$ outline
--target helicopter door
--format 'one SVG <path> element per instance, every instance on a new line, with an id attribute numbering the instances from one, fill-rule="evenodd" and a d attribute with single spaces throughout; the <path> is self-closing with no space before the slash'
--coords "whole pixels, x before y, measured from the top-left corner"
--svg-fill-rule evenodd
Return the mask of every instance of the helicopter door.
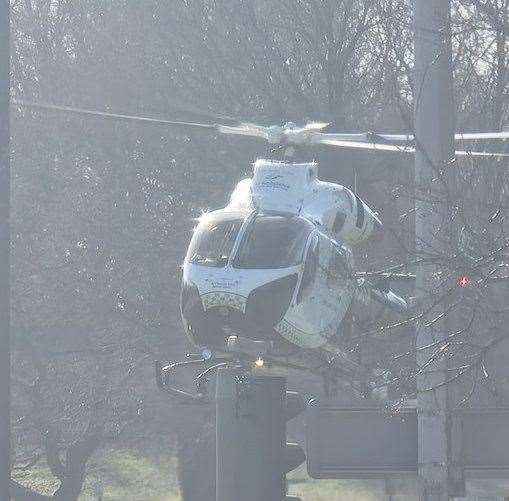
<path id="1" fill-rule="evenodd" d="M 337 308 L 334 295 L 327 286 L 327 267 L 330 255 L 330 245 L 328 239 L 316 231 L 310 236 L 301 279 L 294 307 L 285 319 L 296 328 L 293 336 L 298 338 L 293 340 L 298 345 L 309 348 L 315 348 L 323 345 L 332 336 L 336 333 L 337 327 Z"/>
<path id="2" fill-rule="evenodd" d="M 296 303 L 299 304 L 303 303 L 305 299 L 311 296 L 314 289 L 319 262 L 319 240 L 317 234 L 312 234 L 309 238 L 309 242 L 307 246 L 307 249 L 302 276 L 297 294 Z"/>
<path id="3" fill-rule="evenodd" d="M 336 254 L 336 248 L 333 241 L 325 235 L 320 234 L 319 241 L 319 270 L 316 282 L 316 299 L 321 320 L 321 328 L 326 338 L 330 338 L 336 335 L 340 324 L 344 317 L 345 313 L 343 305 L 344 282 L 334 279 L 331 270 L 331 264 L 335 262 Z"/>
<path id="4" fill-rule="evenodd" d="M 289 341 L 303 348 L 317 348 L 324 345 L 326 341 L 322 333 L 320 304 L 318 300 L 318 285 L 320 272 L 319 267 L 319 239 L 318 234 L 315 230 L 308 238 L 302 274 L 299 281 L 297 293 L 294 302 L 281 322 L 276 326 L 276 330 Z"/>
<path id="5" fill-rule="evenodd" d="M 324 254 L 324 264 L 326 263 L 327 276 L 324 290 L 328 300 L 334 302 L 335 318 L 333 323 L 335 327 L 335 333 L 341 335 L 342 331 L 341 325 L 348 311 L 354 296 L 354 287 L 352 279 L 353 269 L 353 261 L 351 251 L 331 240 L 328 241 L 330 251 L 326 257 Z"/>

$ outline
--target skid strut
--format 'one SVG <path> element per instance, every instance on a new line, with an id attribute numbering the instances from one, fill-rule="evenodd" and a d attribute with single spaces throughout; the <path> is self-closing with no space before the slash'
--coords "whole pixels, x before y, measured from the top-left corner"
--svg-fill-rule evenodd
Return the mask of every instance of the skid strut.
<path id="1" fill-rule="evenodd" d="M 237 336 L 230 336 L 225 343 L 224 349 L 216 354 L 206 348 L 199 354 L 188 354 L 186 360 L 168 363 L 159 361 L 155 362 L 155 373 L 157 386 L 166 393 L 189 403 L 212 403 L 208 397 L 207 385 L 209 378 L 215 374 L 218 369 L 230 367 L 250 372 L 259 369 L 265 374 L 281 374 L 281 370 L 307 372 L 328 380 L 342 380 L 348 383 L 353 390 L 364 396 L 370 393 L 369 375 L 367 369 L 349 359 L 348 355 L 337 348 L 329 348 L 327 359 L 317 363 L 316 358 L 314 363 L 309 360 L 308 364 L 289 362 L 287 356 L 276 353 L 272 342 L 251 340 Z M 196 388 L 192 391 L 177 386 L 175 378 L 176 374 L 187 369 L 200 369 L 194 380 Z"/>

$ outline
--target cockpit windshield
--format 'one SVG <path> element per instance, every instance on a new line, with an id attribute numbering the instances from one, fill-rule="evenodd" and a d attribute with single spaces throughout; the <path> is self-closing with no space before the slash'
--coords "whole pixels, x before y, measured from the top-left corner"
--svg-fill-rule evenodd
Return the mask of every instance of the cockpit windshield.
<path id="1" fill-rule="evenodd" d="M 223 214 L 220 216 L 210 216 L 201 221 L 194 233 L 188 252 L 187 258 L 191 263 L 213 267 L 222 267 L 226 266 L 236 240 L 238 234 L 243 222 L 243 218 L 238 217 L 238 215 L 228 214 Z"/>
<path id="2" fill-rule="evenodd" d="M 252 221 L 244 234 L 233 264 L 236 268 L 251 269 L 269 269 L 284 268 L 297 265 L 302 262 L 304 252 L 308 237 L 313 228 L 311 224 L 301 217 L 271 216 L 257 216 Z"/>

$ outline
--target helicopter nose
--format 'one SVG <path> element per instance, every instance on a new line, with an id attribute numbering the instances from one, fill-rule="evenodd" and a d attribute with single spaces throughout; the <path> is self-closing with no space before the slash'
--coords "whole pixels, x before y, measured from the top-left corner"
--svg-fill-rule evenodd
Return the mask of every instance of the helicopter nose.
<path id="1" fill-rule="evenodd" d="M 248 296 L 245 315 L 248 320 L 257 323 L 266 327 L 272 327 L 278 323 L 284 316 L 290 305 L 297 282 L 297 274 L 294 274 L 275 280 L 253 290 Z"/>
<path id="2" fill-rule="evenodd" d="M 230 304 L 222 303 L 214 304 L 205 309 L 197 287 L 192 283 L 183 284 L 181 300 L 181 310 L 187 335 L 195 345 L 213 347 L 220 349 L 224 347 L 225 340 L 232 332 L 253 339 L 269 339 L 273 333 L 273 328 L 284 316 L 290 305 L 298 280 L 298 275 L 293 274 L 267 283 L 251 291 L 246 301 L 244 312 Z"/>

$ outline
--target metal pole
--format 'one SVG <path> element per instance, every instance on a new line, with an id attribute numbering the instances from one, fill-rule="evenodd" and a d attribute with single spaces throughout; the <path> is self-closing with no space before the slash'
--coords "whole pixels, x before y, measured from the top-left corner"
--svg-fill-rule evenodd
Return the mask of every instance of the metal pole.
<path id="1" fill-rule="evenodd" d="M 441 200 L 445 194 L 437 173 L 448 165 L 453 156 L 453 123 L 450 17 L 450 0 L 414 0 L 415 55 L 414 108 L 415 132 L 418 150 L 415 157 L 415 180 L 419 195 L 416 204 L 416 250 L 419 256 L 441 252 L 446 234 L 444 208 L 433 204 L 433 200 Z M 421 500 L 432 501 L 449 501 L 449 475 L 448 386 L 439 386 L 445 382 L 447 365 L 446 356 L 437 355 L 432 363 L 428 363 L 436 354 L 436 349 L 422 349 L 445 336 L 444 324 L 425 327 L 426 318 L 417 328 L 417 367 L 427 367 L 417 376 L 418 406 L 419 475 L 422 482 Z M 417 290 L 423 303 L 430 303 L 437 292 L 433 277 L 438 270 L 435 266 L 423 265 L 417 271 Z"/>
<path id="2" fill-rule="evenodd" d="M 286 486 L 285 482 L 283 453 L 286 442 L 285 405 L 286 381 L 284 377 L 264 376 L 254 376 L 236 368 L 225 368 L 218 371 L 216 391 L 216 456 L 217 460 L 216 483 L 216 501 L 281 501 L 285 499 Z"/>
<path id="3" fill-rule="evenodd" d="M 10 84 L 9 4 L 9 0 L 1 0 L 0 5 L 0 499 L 5 500 L 10 499 L 9 489 L 10 477 L 10 376 L 10 338 L 9 334 L 10 322 L 10 238 L 9 222 L 10 200 L 9 104 Z"/>

